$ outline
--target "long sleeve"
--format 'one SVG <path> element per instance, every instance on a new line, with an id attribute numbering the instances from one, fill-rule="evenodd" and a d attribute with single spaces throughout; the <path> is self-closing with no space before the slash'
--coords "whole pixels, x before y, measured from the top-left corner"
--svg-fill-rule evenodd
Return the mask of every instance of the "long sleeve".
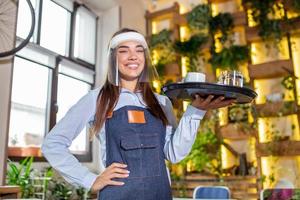
<path id="1" fill-rule="evenodd" d="M 81 186 L 90 189 L 95 180 L 97 175 L 91 172 L 76 159 L 71 153 L 68 148 L 69 148 L 73 140 L 81 131 L 88 123 L 90 119 L 94 116 L 96 108 L 96 99 L 100 89 L 96 89 L 91 91 L 83 97 L 73 106 L 69 110 L 66 114 L 55 126 L 46 136 L 42 145 L 42 151 L 44 155 L 52 167 L 59 171 L 62 176 L 69 182 L 74 185 Z"/>
<path id="2" fill-rule="evenodd" d="M 173 113 L 173 108 L 171 103 L 169 99 L 166 99 L 166 104 L 165 102 L 164 110 L 166 114 L 169 121 L 170 125 L 167 126 L 166 131 L 166 137 L 164 149 L 165 158 L 173 163 L 179 162 L 183 159 L 188 155 L 194 143 L 196 138 L 197 132 L 200 122 L 203 118 L 206 112 L 207 111 L 200 110 L 190 105 L 185 112 L 179 122 L 178 126 L 176 125 L 176 121 L 175 117 Z"/>

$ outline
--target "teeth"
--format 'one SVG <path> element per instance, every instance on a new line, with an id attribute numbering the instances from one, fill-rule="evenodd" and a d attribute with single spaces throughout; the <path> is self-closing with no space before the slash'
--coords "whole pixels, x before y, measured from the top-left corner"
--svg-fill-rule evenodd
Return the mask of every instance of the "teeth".
<path id="1" fill-rule="evenodd" d="M 139 66 L 136 64 L 130 64 L 126 66 L 133 68 L 135 68 Z"/>

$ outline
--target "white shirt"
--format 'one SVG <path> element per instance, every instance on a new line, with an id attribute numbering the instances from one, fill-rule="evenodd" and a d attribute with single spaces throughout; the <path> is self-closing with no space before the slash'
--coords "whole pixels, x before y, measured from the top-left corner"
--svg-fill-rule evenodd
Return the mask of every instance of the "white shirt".
<path id="1" fill-rule="evenodd" d="M 98 175 L 92 172 L 86 167 L 84 166 L 70 153 L 69 148 L 72 142 L 85 126 L 87 126 L 93 122 L 96 111 L 97 98 L 100 90 L 100 88 L 92 90 L 78 101 L 55 126 L 46 136 L 42 146 L 42 152 L 52 167 L 59 171 L 64 178 L 73 185 L 84 187 L 90 189 Z M 205 111 L 196 108 L 192 106 L 188 106 L 186 111 L 183 115 L 177 127 L 176 119 L 174 115 L 172 105 L 169 99 L 165 96 L 155 94 L 170 124 L 166 126 L 166 135 L 164 149 L 165 158 L 173 163 L 181 161 L 190 151 L 195 140 L 200 122 L 205 115 Z M 130 105 L 142 107 L 146 107 L 145 103 L 140 92 L 134 93 L 126 89 L 122 89 L 116 106 L 114 110 Z M 105 166 L 106 156 L 106 144 L 105 127 L 102 127 L 98 135 L 101 151 L 100 158 L 103 165 Z"/>

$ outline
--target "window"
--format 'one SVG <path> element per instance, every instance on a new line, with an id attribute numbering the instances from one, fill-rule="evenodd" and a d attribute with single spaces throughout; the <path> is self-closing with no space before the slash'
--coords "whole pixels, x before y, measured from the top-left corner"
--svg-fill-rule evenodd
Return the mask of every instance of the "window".
<path id="1" fill-rule="evenodd" d="M 75 104 L 80 98 L 90 90 L 91 86 L 83 82 L 67 76 L 60 74 L 58 78 L 58 106 L 57 121 L 58 121 L 64 116 L 71 106 Z M 86 130 L 85 127 L 73 142 L 70 148 L 70 150 L 78 152 L 85 152 L 88 150 L 86 145 L 87 141 L 85 136 L 86 134 Z M 76 90 L 73 89 L 76 88 Z"/>
<path id="2" fill-rule="evenodd" d="M 64 116 L 71 106 L 75 104 L 78 100 L 90 90 L 93 82 L 93 78 L 94 72 L 90 70 L 80 67 L 75 64 L 68 61 L 64 61 L 59 65 L 58 86 L 58 95 L 57 100 L 58 110 L 57 114 L 56 121 L 58 121 Z M 82 154 L 88 151 L 89 144 L 86 136 L 87 132 L 86 128 L 81 131 L 81 132 L 73 142 L 70 148 L 70 150 L 78 154 Z"/>
<path id="3" fill-rule="evenodd" d="M 26 1 L 19 1 L 18 15 L 17 24 L 17 36 L 18 36 L 24 39 L 26 38 L 30 30 L 31 24 L 31 16 L 29 8 Z M 31 3 L 35 11 L 35 16 L 37 17 L 38 12 L 37 11 L 39 7 L 39 1 L 37 0 L 31 0 Z M 36 33 L 34 33 L 33 38 L 32 36 L 31 41 L 36 41 Z M 36 23 L 37 24 L 38 24 L 37 20 Z M 36 28 L 35 30 L 37 30 Z"/>
<path id="4" fill-rule="evenodd" d="M 14 63 L 14 68 L 11 103 L 11 110 L 9 142 L 9 146 L 20 146 L 24 147 L 29 146 L 40 146 L 45 132 L 47 130 L 47 114 L 49 87 L 49 78 L 52 71 L 48 68 L 21 58 L 16 57 Z M 26 74 L 30 74 L 30 76 L 26 76 Z"/>
<path id="5" fill-rule="evenodd" d="M 41 36 L 40 45 L 48 49 L 58 53 L 61 55 L 68 55 L 69 49 L 70 21 L 71 17 L 71 13 L 67 10 L 59 5 L 55 3 L 50 0 L 43 0 L 42 20 L 41 29 Z"/>
<path id="6" fill-rule="evenodd" d="M 71 15 L 75 15 L 73 1 L 69 0 L 31 0 L 36 12 L 37 24 L 34 37 L 29 44 L 18 53 L 14 60 L 13 82 L 12 87 L 11 110 L 9 136 L 9 146 L 8 153 L 11 159 L 27 156 L 36 156 L 38 160 L 42 160 L 40 149 L 41 144 L 44 137 L 55 124 L 58 121 L 62 118 L 70 107 L 74 104 L 92 88 L 94 84 L 95 54 L 95 48 L 87 48 L 90 47 L 96 47 L 96 17 L 86 8 L 76 4 L 79 18 L 79 24 L 76 29 L 77 34 L 82 40 L 78 39 L 76 44 L 79 49 L 75 50 L 70 42 L 70 38 L 75 38 L 75 31 L 70 27 L 75 27 L 75 20 L 71 21 Z M 70 149 L 80 160 L 89 161 L 85 158 L 91 159 L 91 147 L 86 128 L 85 128 L 72 143 Z M 29 23 L 27 19 L 30 14 L 24 1 L 19 1 L 17 31 L 17 44 L 27 36 Z M 51 103 L 57 102 L 58 109 L 50 109 L 54 107 Z M 70 55 L 69 52 L 77 52 L 75 57 Z M 88 35 L 84 32 L 88 28 Z M 83 52 L 81 48 L 85 49 Z"/>
<path id="7" fill-rule="evenodd" d="M 87 62 L 91 64 L 95 64 L 95 57 L 96 39 L 95 41 L 96 35 L 96 18 L 94 14 L 89 11 L 84 7 L 78 7 L 76 11 L 75 35 L 74 48 L 74 57 L 82 60 Z M 88 30 L 90 31 L 85 31 Z"/>

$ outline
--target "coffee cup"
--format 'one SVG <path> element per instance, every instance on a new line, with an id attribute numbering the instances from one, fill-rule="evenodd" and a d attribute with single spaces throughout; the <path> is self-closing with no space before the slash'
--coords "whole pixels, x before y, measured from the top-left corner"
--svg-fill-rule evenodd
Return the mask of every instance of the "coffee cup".
<path id="1" fill-rule="evenodd" d="M 184 82 L 205 82 L 205 75 L 204 73 L 196 72 L 188 72 L 185 78 L 184 77 Z"/>

